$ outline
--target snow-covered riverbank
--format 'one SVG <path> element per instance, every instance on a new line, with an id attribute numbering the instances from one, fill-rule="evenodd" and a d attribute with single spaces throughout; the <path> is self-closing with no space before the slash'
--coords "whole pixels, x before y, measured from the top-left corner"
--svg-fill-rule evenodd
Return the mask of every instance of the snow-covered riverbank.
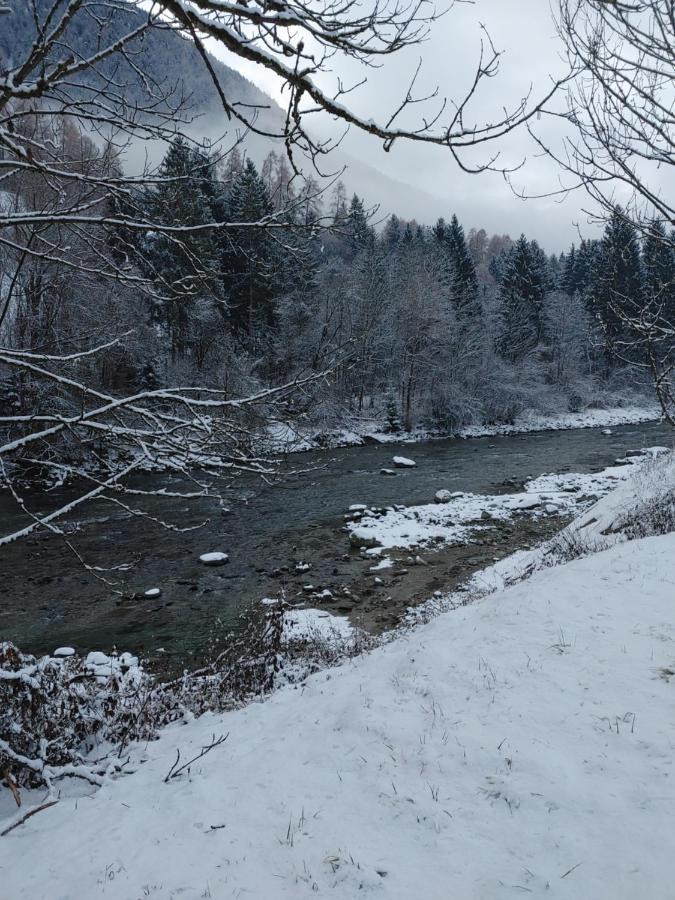
<path id="1" fill-rule="evenodd" d="M 2 898 L 189 898 L 239 896 L 274 898 L 381 896 L 391 898 L 505 898 L 529 894 L 554 898 L 669 898 L 674 871 L 671 821 L 675 795 L 672 772 L 675 629 L 672 612 L 675 577 L 675 533 L 625 541 L 621 535 L 637 512 L 645 520 L 675 482 L 675 465 L 670 454 L 622 484 L 569 527 L 570 542 L 590 553 L 437 617 L 366 656 L 279 691 L 266 702 L 166 729 L 159 741 L 134 751 L 139 770 L 85 798 L 67 797 L 0 840 Z M 483 580 L 496 585 L 545 564 L 544 549 L 500 562 Z M 221 734 L 229 737 L 174 780 L 164 781 L 178 753 L 187 761 Z"/>
<path id="2" fill-rule="evenodd" d="M 556 516 L 577 514 L 634 474 L 633 466 L 670 451 L 664 447 L 651 447 L 638 452 L 597 473 L 578 473 L 546 474 L 526 482 L 522 491 L 507 494 L 485 495 L 460 492 L 439 492 L 448 495 L 443 501 L 416 506 L 391 508 L 382 514 L 373 512 L 366 507 L 353 514 L 355 520 L 348 524 L 352 544 L 371 548 L 370 553 L 379 555 L 378 548 L 412 548 L 442 543 L 461 544 L 476 539 L 481 530 L 492 528 L 496 522 L 502 522 L 523 515 L 538 517 L 552 515 Z"/>
<path id="3" fill-rule="evenodd" d="M 661 411 L 655 403 L 603 409 L 589 409 L 579 412 L 548 416 L 530 411 L 519 416 L 513 424 L 465 426 L 452 433 L 441 433 L 421 428 L 408 432 L 388 433 L 382 418 L 354 418 L 347 426 L 323 431 L 285 423 L 278 423 L 269 429 L 270 448 L 276 452 L 303 452 L 312 450 L 356 446 L 366 443 L 417 443 L 434 439 L 483 437 L 585 428 L 605 428 L 656 421 L 661 418 Z"/>

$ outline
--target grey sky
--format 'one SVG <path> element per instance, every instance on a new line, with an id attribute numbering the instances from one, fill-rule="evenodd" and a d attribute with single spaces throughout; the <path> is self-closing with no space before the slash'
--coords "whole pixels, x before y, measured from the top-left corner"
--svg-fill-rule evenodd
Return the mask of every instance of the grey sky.
<path id="1" fill-rule="evenodd" d="M 423 64 L 419 85 L 421 90 L 431 90 L 438 84 L 440 95 L 461 100 L 473 76 L 478 57 L 481 33 L 479 22 L 485 25 L 497 49 L 504 51 L 498 76 L 486 82 L 470 108 L 476 124 L 500 119 L 502 107 L 515 105 L 532 88 L 533 98 L 546 92 L 552 76 L 564 70 L 548 0 L 476 0 L 472 3 L 458 3 L 433 28 L 427 43 L 385 60 L 381 70 L 366 72 L 369 81 L 349 97 L 349 102 L 361 114 L 382 121 L 399 102 L 421 55 Z M 515 196 L 500 174 L 469 175 L 462 172 L 443 148 L 400 142 L 387 154 L 379 142 L 352 129 L 341 148 L 357 162 L 344 178 L 347 185 L 364 193 L 366 201 L 379 202 L 383 213 L 393 211 L 432 223 L 438 215 L 457 214 L 467 229 L 473 226 L 514 236 L 523 231 L 536 238 L 551 252 L 561 250 L 578 237 L 578 227 L 585 233 L 595 233 L 580 210 L 586 198 L 581 195 L 568 197 L 562 203 L 550 198 L 524 201 Z M 504 163 L 514 165 L 527 156 L 527 162 L 513 179 L 531 195 L 557 186 L 556 168 L 548 161 L 537 158 L 538 150 L 524 129 L 499 144 Z M 235 67 L 276 99 L 281 100 L 274 76 L 238 60 Z M 365 71 L 350 61 L 338 73 L 346 82 L 361 80 Z M 497 148 L 491 144 L 464 157 L 467 163 L 478 164 Z M 536 126 L 559 139 L 560 127 L 542 119 Z M 327 117 L 313 126 L 325 134 L 334 127 Z M 411 186 L 414 190 L 398 189 L 388 178 Z M 386 179 L 366 170 L 355 171 L 365 165 L 378 170 Z M 231 66 L 232 58 L 223 58 Z"/>

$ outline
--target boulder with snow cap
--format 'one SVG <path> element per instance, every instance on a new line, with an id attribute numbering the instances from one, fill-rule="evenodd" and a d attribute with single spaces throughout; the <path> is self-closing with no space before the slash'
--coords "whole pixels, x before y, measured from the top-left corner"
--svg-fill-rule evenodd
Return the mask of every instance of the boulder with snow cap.
<path id="1" fill-rule="evenodd" d="M 199 558 L 202 563 L 208 566 L 219 566 L 224 565 L 229 562 L 229 556 L 225 552 L 215 551 L 202 554 Z"/>
<path id="2" fill-rule="evenodd" d="M 409 468 L 416 467 L 416 462 L 408 458 L 401 456 L 395 456 L 392 461 L 393 461 L 395 467 L 400 468 Z"/>

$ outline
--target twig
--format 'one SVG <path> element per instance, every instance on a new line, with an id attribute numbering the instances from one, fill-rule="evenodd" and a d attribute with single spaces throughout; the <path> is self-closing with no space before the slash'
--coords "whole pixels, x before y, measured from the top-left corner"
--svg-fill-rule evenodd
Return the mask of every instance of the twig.
<path id="1" fill-rule="evenodd" d="M 206 746 L 194 757 L 181 766 L 178 765 L 181 757 L 180 749 L 176 749 L 176 759 L 173 764 L 164 780 L 165 783 L 178 776 L 195 762 L 202 758 L 209 752 L 219 746 L 226 741 L 229 736 L 229 731 L 226 735 L 222 735 L 216 739 L 214 733 L 211 744 Z"/>

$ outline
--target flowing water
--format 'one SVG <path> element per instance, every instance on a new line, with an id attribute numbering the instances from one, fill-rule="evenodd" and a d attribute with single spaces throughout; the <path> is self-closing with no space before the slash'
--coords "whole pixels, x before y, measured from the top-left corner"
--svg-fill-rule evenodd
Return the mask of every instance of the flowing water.
<path id="1" fill-rule="evenodd" d="M 28 652 L 48 652 L 65 643 L 82 650 L 115 646 L 153 657 L 160 646 L 177 666 L 202 655 L 214 634 L 240 628 L 250 610 L 260 609 L 259 599 L 284 591 L 289 600 L 301 596 L 308 581 L 341 597 L 345 587 L 352 591 L 349 602 L 337 599 L 327 608 L 346 611 L 374 630 L 391 624 L 410 600 L 424 599 L 433 589 L 460 581 L 479 566 L 546 535 L 544 520 L 496 532 L 493 545 L 478 552 L 474 546 L 430 555 L 430 568 L 392 573 L 383 587 L 374 589 L 367 564 L 349 549 L 343 517 L 350 503 L 377 505 L 429 503 L 439 488 L 494 494 L 545 472 L 592 471 L 605 467 L 628 450 L 654 445 L 673 445 L 672 428 L 652 423 L 614 428 L 610 436 L 591 429 L 462 440 L 436 440 L 413 445 L 378 445 L 294 455 L 288 465 L 309 470 L 272 487 L 246 474 L 230 490 L 231 513 L 224 516 L 217 500 L 150 500 L 145 506 L 155 515 L 186 527 L 208 520 L 203 527 L 184 533 L 170 531 L 109 504 L 98 503 L 81 512 L 79 521 L 88 527 L 69 536 L 75 549 L 89 565 L 107 568 L 130 563 L 130 569 L 89 574 L 59 535 L 38 535 L 0 549 L 0 639 L 11 640 Z M 22 521 L 10 497 L 0 495 L 0 525 L 3 535 Z M 165 475 L 144 475 L 135 484 L 145 489 L 191 487 Z M 71 496 L 67 488 L 26 498 L 43 511 Z M 387 477 L 379 473 L 397 453 L 412 457 L 418 465 Z M 231 556 L 228 566 L 209 569 L 199 562 L 200 553 L 222 549 Z M 310 572 L 296 575 L 294 566 L 304 560 L 312 565 Z M 161 597 L 144 598 L 144 590 L 161 587 Z"/>

